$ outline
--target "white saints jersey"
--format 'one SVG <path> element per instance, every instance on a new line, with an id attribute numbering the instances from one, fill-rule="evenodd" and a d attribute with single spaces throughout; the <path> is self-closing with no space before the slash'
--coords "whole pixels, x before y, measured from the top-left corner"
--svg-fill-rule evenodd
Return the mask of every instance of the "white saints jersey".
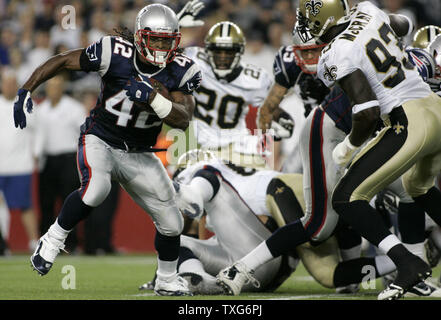
<path id="1" fill-rule="evenodd" d="M 195 133 L 198 143 L 205 147 L 216 147 L 228 144 L 230 143 L 233 135 L 238 134 L 247 130 L 245 118 L 249 109 L 249 105 L 257 107 L 261 106 L 273 82 L 272 78 L 264 69 L 251 65 L 241 64 L 242 69 L 238 76 L 228 83 L 226 80 L 218 80 L 213 72 L 204 49 L 199 47 L 190 47 L 185 49 L 185 54 L 199 65 L 202 75 L 202 79 L 201 86 L 193 94 L 196 100 L 195 117 L 194 119 Z"/>
<path id="2" fill-rule="evenodd" d="M 257 215 L 264 215 L 271 216 L 271 214 L 267 208 L 266 203 L 266 191 L 271 179 L 280 174 L 281 173 L 271 170 L 258 170 L 251 168 L 240 167 L 226 163 L 219 159 L 214 159 L 197 163 L 187 168 L 180 173 L 177 178 L 176 181 L 181 184 L 188 184 L 196 172 L 208 165 L 219 171 L 223 179 L 227 181 L 238 193 L 241 198 L 250 209 Z"/>
<path id="3" fill-rule="evenodd" d="M 387 114 L 394 108 L 409 100 L 423 98 L 429 96 L 431 92 L 430 88 L 419 75 L 416 68 L 407 60 L 407 55 L 401 47 L 395 34 L 389 24 L 390 20 L 387 14 L 368 1 L 360 3 L 352 8 L 349 26 L 323 49 L 318 64 L 318 76 L 328 87 L 332 86 L 336 81 L 359 69 L 363 72 L 377 97 L 381 110 L 381 114 Z M 353 113 L 361 111 L 354 108 Z"/>

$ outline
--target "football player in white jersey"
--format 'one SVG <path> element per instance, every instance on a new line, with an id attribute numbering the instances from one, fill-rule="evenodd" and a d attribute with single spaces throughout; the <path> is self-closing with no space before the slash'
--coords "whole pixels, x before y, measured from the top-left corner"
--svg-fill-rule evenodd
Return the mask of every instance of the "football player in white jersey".
<path id="1" fill-rule="evenodd" d="M 369 241 L 377 246 L 390 257 L 397 267 L 398 274 L 394 282 L 379 295 L 378 299 L 397 299 L 413 286 L 431 274 L 429 266 L 421 259 L 410 253 L 395 235 L 391 234 L 376 211 L 369 206 L 369 200 L 382 189 L 402 175 L 403 184 L 408 194 L 440 225 L 441 215 L 439 208 L 441 193 L 434 185 L 434 178 L 440 171 L 441 144 L 438 137 L 441 129 L 441 100 L 420 77 L 414 66 L 410 64 L 398 38 L 409 34 L 413 28 L 411 21 L 403 15 L 388 15 L 368 1 L 360 3 L 349 10 L 346 0 L 300 0 L 298 13 L 301 29 L 309 31 L 313 36 L 328 44 L 322 51 L 318 66 L 318 76 L 329 87 L 337 83 L 347 93 L 352 105 L 352 131 L 333 151 L 333 160 L 342 167 L 348 164 L 356 150 L 369 139 L 381 118 L 385 126 L 357 155 L 335 188 L 332 197 L 333 207 L 342 219 Z"/>
<path id="2" fill-rule="evenodd" d="M 284 174 L 271 170 L 260 170 L 215 157 L 213 153 L 199 149 L 190 151 L 180 157 L 174 177 L 178 206 L 185 217 L 197 220 L 205 213 L 207 223 L 214 236 L 206 240 L 188 236 L 182 236 L 179 264 L 179 274 L 188 281 L 190 290 L 195 294 L 224 294 L 223 288 L 216 284 L 215 275 L 223 268 L 242 256 L 272 234 L 276 229 L 302 216 L 305 208 L 302 186 L 302 176 L 298 174 Z M 243 287 L 243 291 L 254 291 L 267 292 L 275 290 L 295 269 L 300 259 L 307 270 L 316 281 L 326 288 L 332 288 L 361 282 L 366 275 L 363 268 L 368 265 L 374 266 L 377 278 L 394 270 L 393 264 L 383 257 L 358 258 L 350 261 L 340 262 L 337 240 L 333 237 L 318 245 L 304 244 L 260 266 L 249 280 L 251 281 Z M 152 282 L 139 287 L 141 289 L 152 289 Z"/>
<path id="3" fill-rule="evenodd" d="M 194 133 L 199 144 L 204 148 L 217 148 L 227 146 L 238 137 L 248 134 L 245 118 L 248 112 L 250 105 L 258 107 L 262 104 L 272 84 L 272 77 L 263 69 L 246 63 L 241 60 L 245 47 L 245 37 L 241 29 L 234 23 L 227 21 L 222 21 L 211 27 L 205 39 L 205 47 L 189 47 L 185 49 L 185 54 L 192 59 L 199 65 L 203 75 L 201 85 L 195 92 L 196 105 L 194 123 Z M 287 125 L 292 134 L 293 125 L 291 119 L 291 126 Z"/>

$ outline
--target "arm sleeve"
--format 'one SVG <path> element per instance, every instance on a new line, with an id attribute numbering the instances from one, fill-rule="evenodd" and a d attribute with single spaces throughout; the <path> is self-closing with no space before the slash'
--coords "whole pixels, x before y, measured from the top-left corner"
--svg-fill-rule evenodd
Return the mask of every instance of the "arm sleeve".
<path id="1" fill-rule="evenodd" d="M 82 70 L 87 72 L 94 71 L 99 73 L 102 78 L 107 72 L 110 66 L 111 58 L 112 54 L 111 47 L 111 39 L 110 35 L 102 38 L 98 41 L 92 44 L 88 47 L 84 49 L 81 55 L 80 60 L 80 65 Z"/>
<path id="2" fill-rule="evenodd" d="M 179 86 L 179 91 L 180 91 L 186 94 L 191 94 L 200 87 L 200 86 L 202 79 L 202 74 L 198 65 L 194 63 L 187 69 L 187 70 L 181 80 Z"/>
<path id="3" fill-rule="evenodd" d="M 278 84 L 288 89 L 294 86 L 297 79 L 300 73 L 300 68 L 296 65 L 294 56 L 294 52 L 286 49 L 287 47 L 282 47 L 278 52 L 275 57 L 273 65 L 273 70 L 275 81 Z"/>
<path id="4" fill-rule="evenodd" d="M 355 45 L 351 46 L 345 46 L 345 43 L 340 42 L 333 44 L 333 48 L 325 53 L 319 60 L 317 71 L 318 77 L 327 87 L 333 86 L 335 82 L 358 69 L 360 69 L 361 63 L 357 59 L 363 55 L 359 51 L 359 47 Z M 346 52 L 351 52 L 351 54 L 347 54 Z"/>

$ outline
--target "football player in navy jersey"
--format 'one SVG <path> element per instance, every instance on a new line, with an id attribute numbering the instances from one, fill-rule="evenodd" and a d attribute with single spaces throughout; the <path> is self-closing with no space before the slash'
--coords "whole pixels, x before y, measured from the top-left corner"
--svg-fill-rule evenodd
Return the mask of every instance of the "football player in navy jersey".
<path id="1" fill-rule="evenodd" d="M 316 44 L 315 41 L 302 42 L 295 32 L 293 35 L 293 44 L 281 47 L 275 57 L 273 67 L 275 82 L 271 89 L 260 110 L 259 121 L 259 126 L 262 130 L 270 128 L 273 116 L 283 98 L 290 88 L 298 86 L 300 97 L 302 98 L 304 106 L 304 115 L 306 118 L 313 108 L 319 104 L 329 92 L 329 89 L 317 78 L 316 73 L 318 58 L 322 49 L 325 44 Z"/>
<path id="2" fill-rule="evenodd" d="M 30 95 L 39 85 L 62 70 L 98 71 L 102 79 L 102 89 L 96 105 L 81 128 L 77 157 L 78 169 L 82 185 L 66 198 L 57 220 L 41 238 L 31 260 L 32 267 L 41 275 L 47 274 L 51 268 L 57 255 L 64 247 L 64 242 L 70 230 L 82 220 L 107 197 L 111 187 L 111 179 L 117 180 L 137 204 L 143 208 L 152 218 L 156 228 L 155 247 L 158 253 L 158 265 L 155 292 L 159 295 L 190 295 L 186 281 L 177 275 L 176 268 L 183 225 L 183 219 L 176 205 L 174 189 L 165 169 L 152 151 L 163 123 L 175 128 L 186 129 L 192 116 L 195 104 L 192 92 L 197 89 L 201 80 L 201 74 L 197 65 L 189 58 L 177 52 L 181 36 L 177 16 L 169 7 L 159 4 L 152 4 L 141 9 L 136 18 L 134 34 L 129 37 L 106 36 L 87 48 L 73 50 L 54 56 L 38 67 L 19 91 L 14 106 L 14 119 L 16 127 L 24 128 L 26 124 L 25 107 L 28 113 L 32 111 L 32 102 Z M 153 80 L 161 83 L 166 90 L 153 89 Z"/>

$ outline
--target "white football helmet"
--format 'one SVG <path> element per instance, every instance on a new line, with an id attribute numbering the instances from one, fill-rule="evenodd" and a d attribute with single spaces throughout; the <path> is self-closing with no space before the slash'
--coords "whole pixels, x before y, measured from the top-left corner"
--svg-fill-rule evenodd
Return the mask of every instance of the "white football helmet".
<path id="1" fill-rule="evenodd" d="M 176 54 L 181 38 L 181 34 L 179 31 L 179 23 L 176 14 L 167 6 L 160 4 L 151 4 L 140 10 L 135 21 L 134 42 L 138 52 L 149 62 L 154 65 L 163 68 L 168 63 L 172 62 Z"/>

